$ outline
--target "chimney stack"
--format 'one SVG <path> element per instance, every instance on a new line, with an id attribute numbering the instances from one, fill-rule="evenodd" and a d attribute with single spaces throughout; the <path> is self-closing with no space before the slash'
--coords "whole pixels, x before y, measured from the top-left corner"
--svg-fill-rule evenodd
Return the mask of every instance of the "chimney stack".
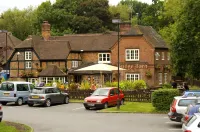
<path id="1" fill-rule="evenodd" d="M 120 34 L 122 35 L 127 32 L 131 29 L 131 22 L 122 22 L 124 23 L 120 23 Z"/>
<path id="2" fill-rule="evenodd" d="M 42 36 L 45 41 L 49 40 L 50 36 L 51 36 L 50 33 L 50 27 L 51 25 L 47 22 L 49 21 L 43 21 L 42 28 Z"/>

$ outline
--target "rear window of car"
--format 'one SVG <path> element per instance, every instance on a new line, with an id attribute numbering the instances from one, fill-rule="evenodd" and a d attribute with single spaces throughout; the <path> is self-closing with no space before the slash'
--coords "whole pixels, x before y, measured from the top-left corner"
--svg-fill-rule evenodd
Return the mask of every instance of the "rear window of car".
<path id="1" fill-rule="evenodd" d="M 44 94 L 45 92 L 44 93 L 45 90 L 41 88 L 34 88 L 32 91 L 33 94 Z"/>
<path id="2" fill-rule="evenodd" d="M 0 89 L 0 90 L 5 91 L 14 91 L 14 84 L 12 83 L 2 83 Z"/>
<path id="3" fill-rule="evenodd" d="M 185 125 L 188 127 L 198 118 L 194 115 L 195 116 L 193 116 L 187 121 Z"/>
<path id="4" fill-rule="evenodd" d="M 181 99 L 178 104 L 178 106 L 187 106 L 191 104 L 195 104 L 197 100 L 195 99 Z"/>

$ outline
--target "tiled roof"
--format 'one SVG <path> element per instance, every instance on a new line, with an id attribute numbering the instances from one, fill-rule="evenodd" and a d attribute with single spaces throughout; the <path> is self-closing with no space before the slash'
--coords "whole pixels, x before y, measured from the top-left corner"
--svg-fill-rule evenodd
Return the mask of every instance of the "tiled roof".
<path id="1" fill-rule="evenodd" d="M 38 76 L 41 77 L 61 77 L 66 76 L 66 73 L 65 73 L 61 70 L 55 65 L 48 65 L 48 67 L 40 72 Z"/>
<path id="2" fill-rule="evenodd" d="M 139 36 L 143 35 L 143 36 L 147 41 L 148 42 L 155 48 L 168 48 L 167 45 L 160 35 L 150 26 L 143 26 L 140 25 L 132 27 L 129 31 L 122 35 L 123 36 Z"/>
<path id="3" fill-rule="evenodd" d="M 41 37 L 37 36 L 31 36 L 25 40 L 19 45 L 15 47 L 16 49 L 19 48 L 34 48 L 34 49 L 42 61 L 43 60 L 51 60 L 62 59 L 66 59 L 70 51 L 70 46 L 68 41 L 52 40 L 48 41 L 44 41 Z"/>
<path id="4" fill-rule="evenodd" d="M 8 46 L 7 55 L 7 61 L 9 59 L 12 54 L 14 50 L 14 47 L 21 43 L 22 41 L 15 37 L 10 33 L 8 31 L 7 36 L 7 48 Z M 6 47 L 6 33 L 1 32 L 0 35 L 0 47 Z M 5 58 L 6 54 L 6 51 L 3 51 L 4 59 L 4 63 L 6 60 L 6 56 Z"/>
<path id="5" fill-rule="evenodd" d="M 113 34 L 77 34 L 75 35 L 69 35 L 53 37 L 50 39 L 57 40 L 68 40 L 70 42 L 71 50 L 74 51 L 78 51 L 82 50 L 87 51 L 109 51 L 112 46 L 117 42 L 117 35 Z"/>

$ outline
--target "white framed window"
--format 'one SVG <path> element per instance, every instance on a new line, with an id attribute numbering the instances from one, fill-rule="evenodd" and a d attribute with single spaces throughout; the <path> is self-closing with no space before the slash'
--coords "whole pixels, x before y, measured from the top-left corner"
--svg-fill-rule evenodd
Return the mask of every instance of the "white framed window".
<path id="1" fill-rule="evenodd" d="M 162 60 L 165 60 L 165 52 L 162 52 Z"/>
<path id="2" fill-rule="evenodd" d="M 164 82 L 166 85 L 167 81 L 167 73 L 164 73 Z"/>
<path id="3" fill-rule="evenodd" d="M 99 53 L 98 56 L 98 62 L 101 63 L 110 63 L 111 61 L 110 57 L 110 53 Z"/>
<path id="4" fill-rule="evenodd" d="M 30 51 L 25 51 L 25 60 L 32 60 L 32 52 Z"/>
<path id="5" fill-rule="evenodd" d="M 139 80 L 140 75 L 139 74 L 131 73 L 127 73 L 126 76 L 126 80 L 132 81 Z"/>
<path id="6" fill-rule="evenodd" d="M 72 61 L 72 68 L 74 68 L 78 67 L 78 61 Z"/>
<path id="7" fill-rule="evenodd" d="M 25 64 L 25 68 L 28 69 L 32 68 L 32 62 L 30 61 L 26 61 Z"/>
<path id="8" fill-rule="evenodd" d="M 159 60 L 160 55 L 159 52 L 156 52 L 155 55 L 156 60 Z"/>
<path id="9" fill-rule="evenodd" d="M 162 73 L 158 73 L 158 76 L 159 84 L 162 84 Z"/>
<path id="10" fill-rule="evenodd" d="M 52 78 L 54 77 L 48 77 L 47 79 L 47 83 L 52 83 L 54 79 Z"/>
<path id="11" fill-rule="evenodd" d="M 167 59 L 170 60 L 170 53 L 168 51 L 168 54 Z"/>
<path id="12" fill-rule="evenodd" d="M 126 49 L 126 61 L 139 61 L 139 49 Z"/>

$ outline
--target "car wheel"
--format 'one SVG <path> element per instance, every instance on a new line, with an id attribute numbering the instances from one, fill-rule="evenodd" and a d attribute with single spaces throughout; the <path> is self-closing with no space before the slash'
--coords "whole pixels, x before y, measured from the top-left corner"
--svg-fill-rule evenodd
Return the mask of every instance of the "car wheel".
<path id="1" fill-rule="evenodd" d="M 51 105 L 51 100 L 49 99 L 47 99 L 45 103 L 45 107 L 50 107 Z"/>
<path id="2" fill-rule="evenodd" d="M 104 109 L 107 109 L 108 107 L 108 105 L 107 101 L 104 105 Z"/>
<path id="3" fill-rule="evenodd" d="M 17 99 L 16 105 L 21 106 L 23 103 L 23 99 L 22 98 L 18 98 L 18 101 Z"/>
<path id="4" fill-rule="evenodd" d="M 64 104 L 68 104 L 69 102 L 69 97 L 65 97 L 64 102 Z"/>
<path id="5" fill-rule="evenodd" d="M 120 105 L 124 105 L 124 100 L 123 98 L 120 102 Z"/>
<path id="6" fill-rule="evenodd" d="M 2 105 L 7 105 L 7 102 L 1 102 Z"/>
<path id="7" fill-rule="evenodd" d="M 28 103 L 29 108 L 30 107 L 33 107 L 34 104 Z"/>
<path id="8" fill-rule="evenodd" d="M 91 109 L 89 107 L 85 107 L 86 111 L 87 110 Z"/>
<path id="9" fill-rule="evenodd" d="M 0 118 L 0 123 L 2 120 L 2 118 Z"/>

